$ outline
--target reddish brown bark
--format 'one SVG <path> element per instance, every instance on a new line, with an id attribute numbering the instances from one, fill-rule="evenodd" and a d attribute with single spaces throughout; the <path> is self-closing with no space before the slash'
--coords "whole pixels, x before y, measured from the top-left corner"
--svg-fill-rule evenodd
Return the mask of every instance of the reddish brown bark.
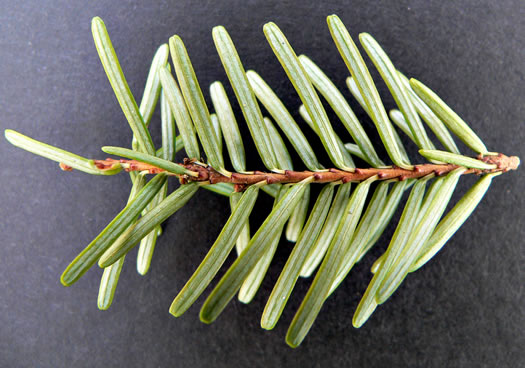
<path id="1" fill-rule="evenodd" d="M 287 170 L 282 173 L 255 171 L 251 173 L 232 173 L 230 178 L 218 172 L 213 168 L 191 160 L 185 159 L 181 165 L 187 169 L 198 173 L 198 177 L 190 177 L 186 175 L 177 175 L 182 183 L 193 181 L 208 182 L 212 184 L 219 183 L 231 183 L 236 185 L 236 191 L 241 191 L 248 186 L 263 181 L 269 184 L 282 183 L 296 183 L 313 176 L 315 183 L 344 182 L 359 182 L 367 179 L 375 175 L 381 180 L 397 179 L 401 181 L 412 178 L 420 178 L 433 173 L 437 176 L 445 175 L 460 166 L 452 164 L 416 164 L 412 170 L 403 169 L 395 166 L 383 168 L 376 168 L 356 169 L 352 172 L 344 171 L 332 168 L 325 171 L 314 172 L 310 171 L 293 171 Z M 520 162 L 517 156 L 508 156 L 501 154 L 476 157 L 486 163 L 496 165 L 496 168 L 488 170 L 472 169 L 467 170 L 463 174 L 475 174 L 480 175 L 488 173 L 503 172 L 517 169 Z M 121 164 L 126 171 L 147 171 L 153 174 L 165 171 L 155 166 L 133 160 L 121 160 L 108 159 L 104 160 L 95 160 L 96 166 L 101 169 L 112 168 L 116 164 Z"/>

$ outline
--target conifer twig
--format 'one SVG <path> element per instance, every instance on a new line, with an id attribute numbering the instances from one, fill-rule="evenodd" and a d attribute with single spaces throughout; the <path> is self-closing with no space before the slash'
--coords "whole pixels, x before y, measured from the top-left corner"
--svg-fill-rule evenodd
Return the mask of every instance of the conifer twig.
<path id="1" fill-rule="evenodd" d="M 379 180 L 386 180 L 397 179 L 401 181 L 408 179 L 417 179 L 433 173 L 437 176 L 445 175 L 461 166 L 454 164 L 418 164 L 411 170 L 392 166 L 380 168 L 358 168 L 351 172 L 333 168 L 320 171 L 298 171 L 286 170 L 282 173 L 255 171 L 251 173 L 232 173 L 230 177 L 223 175 L 213 168 L 194 160 L 186 159 L 182 165 L 186 170 L 198 173 L 199 176 L 177 175 L 182 183 L 191 182 L 209 182 L 210 184 L 229 183 L 236 185 L 236 191 L 242 191 L 248 186 L 264 181 L 268 184 L 277 184 L 296 183 L 313 176 L 313 183 L 348 182 L 361 182 L 377 174 Z M 470 168 L 462 174 L 474 174 L 478 175 L 516 170 L 520 163 L 519 157 L 509 156 L 499 153 L 492 155 L 478 155 L 477 160 L 481 163 L 486 163 L 486 169 Z M 156 166 L 133 160 L 121 160 L 108 159 L 104 160 L 93 160 L 98 169 L 113 168 L 119 164 L 127 171 L 145 171 L 154 174 L 166 171 Z"/>

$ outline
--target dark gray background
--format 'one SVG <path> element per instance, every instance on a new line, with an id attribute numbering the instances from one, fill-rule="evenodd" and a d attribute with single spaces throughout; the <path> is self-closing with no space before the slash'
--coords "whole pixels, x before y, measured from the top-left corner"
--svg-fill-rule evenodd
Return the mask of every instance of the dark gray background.
<path id="1" fill-rule="evenodd" d="M 259 327 L 260 313 L 291 247 L 284 240 L 262 289 L 250 306 L 234 301 L 211 327 L 198 322 L 198 304 L 177 320 L 168 314 L 168 306 L 208 250 L 228 216 L 227 200 L 210 193 L 201 193 L 169 221 L 157 248 L 149 275 L 142 277 L 136 273 L 133 256 L 127 259 L 112 308 L 104 313 L 95 307 L 101 270 L 93 269 L 71 288 L 61 287 L 59 277 L 64 268 L 124 205 L 130 186 L 127 176 L 93 177 L 78 172 L 64 173 L 53 163 L 17 149 L 0 140 L 2 163 L 0 206 L 0 367 L 200 366 L 287 366 L 404 367 L 511 367 L 524 366 L 524 228 L 523 169 L 496 179 L 479 208 L 443 251 L 430 264 L 408 278 L 394 296 L 358 331 L 351 326 L 351 317 L 370 278 L 369 267 L 389 242 L 386 237 L 350 274 L 338 291 L 328 300 L 304 343 L 294 351 L 283 342 L 287 327 L 310 282 L 300 281 L 277 329 L 268 333 Z M 5 1 L 0 2 L 0 128 L 10 128 L 88 157 L 104 158 L 100 145 L 129 145 L 131 134 L 102 69 L 90 33 L 90 19 L 97 15 L 104 18 L 134 95 L 140 98 L 153 51 L 175 33 L 182 35 L 209 102 L 207 87 L 214 79 L 226 80 L 211 38 L 211 27 L 221 24 L 228 28 L 246 68 L 256 69 L 272 86 L 294 112 L 300 103 L 263 36 L 262 24 L 273 19 L 281 28 L 298 53 L 306 53 L 319 64 L 343 91 L 347 72 L 331 40 L 324 17 L 337 12 L 354 37 L 365 31 L 373 34 L 389 54 L 398 68 L 430 85 L 470 123 L 490 149 L 524 157 L 525 79 L 525 5 L 522 0 L 444 1 L 223 1 L 162 1 Z M 377 135 L 354 101 L 352 105 L 377 143 Z M 252 221 L 260 222 L 271 204 L 266 198 Z M 383 84 L 376 79 L 389 109 L 394 106 Z M 465 178 L 458 194 L 474 181 Z M 153 134 L 159 142 L 158 123 Z M 252 154 L 252 166 L 259 165 Z"/>

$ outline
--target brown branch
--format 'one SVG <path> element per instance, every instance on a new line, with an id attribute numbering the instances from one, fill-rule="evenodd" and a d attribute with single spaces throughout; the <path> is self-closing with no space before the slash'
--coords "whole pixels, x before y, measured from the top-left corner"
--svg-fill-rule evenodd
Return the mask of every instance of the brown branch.
<path id="1" fill-rule="evenodd" d="M 450 164 L 416 164 L 412 170 L 404 169 L 394 166 L 379 168 L 356 169 L 352 172 L 332 168 L 327 170 L 315 172 L 311 171 L 296 171 L 286 170 L 282 173 L 256 171 L 249 173 L 232 173 L 230 177 L 224 175 L 218 172 L 210 166 L 206 166 L 193 160 L 185 159 L 181 165 L 187 169 L 199 173 L 198 177 L 190 177 L 186 175 L 177 175 L 182 183 L 192 182 L 227 183 L 235 184 L 235 191 L 243 191 L 248 186 L 263 181 L 269 184 L 282 183 L 296 183 L 313 176 L 315 183 L 344 182 L 359 182 L 367 179 L 375 175 L 381 180 L 397 179 L 401 181 L 412 178 L 420 178 L 433 173 L 437 176 L 444 175 L 461 166 Z M 520 162 L 519 158 L 515 156 L 507 156 L 500 153 L 496 155 L 479 156 L 476 158 L 486 163 L 496 165 L 496 168 L 487 170 L 475 169 L 467 169 L 463 174 L 474 174 L 479 175 L 498 172 L 506 172 L 510 170 L 516 170 Z M 116 164 L 120 164 L 126 171 L 146 171 L 153 174 L 166 171 L 155 166 L 133 160 L 121 160 L 108 159 L 104 160 L 95 160 L 95 165 L 101 170 L 113 168 Z"/>

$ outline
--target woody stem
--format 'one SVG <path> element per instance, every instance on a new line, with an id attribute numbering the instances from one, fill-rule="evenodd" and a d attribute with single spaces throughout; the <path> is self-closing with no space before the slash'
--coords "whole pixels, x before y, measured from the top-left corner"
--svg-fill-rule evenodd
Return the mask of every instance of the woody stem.
<path id="1" fill-rule="evenodd" d="M 177 175 L 182 183 L 191 182 L 207 182 L 211 184 L 222 183 L 236 184 L 236 191 L 241 191 L 248 186 L 265 180 L 269 184 L 284 183 L 296 183 L 312 176 L 315 183 L 344 182 L 361 182 L 375 175 L 381 180 L 396 179 L 400 181 L 413 178 L 417 179 L 433 173 L 437 176 L 444 175 L 461 166 L 453 164 L 430 164 L 430 163 L 415 165 L 412 170 L 392 166 L 381 168 L 370 168 L 362 169 L 358 168 L 351 172 L 332 168 L 327 170 L 319 171 L 297 171 L 285 170 L 281 172 L 268 172 L 256 171 L 245 173 L 233 173 L 229 176 L 223 175 L 211 167 L 185 158 L 184 163 L 180 165 L 189 170 L 198 173 L 198 176 L 192 177 L 185 175 Z M 478 175 L 497 172 L 504 172 L 516 169 L 519 164 L 519 159 L 514 156 L 508 156 L 501 154 L 486 156 L 479 156 L 478 159 L 488 164 L 494 165 L 494 169 L 468 169 L 463 174 L 474 174 Z M 152 174 L 166 171 L 153 165 L 131 160 L 120 160 L 108 159 L 106 160 L 95 160 L 95 165 L 101 169 L 110 168 L 119 164 L 127 171 L 147 171 Z"/>

